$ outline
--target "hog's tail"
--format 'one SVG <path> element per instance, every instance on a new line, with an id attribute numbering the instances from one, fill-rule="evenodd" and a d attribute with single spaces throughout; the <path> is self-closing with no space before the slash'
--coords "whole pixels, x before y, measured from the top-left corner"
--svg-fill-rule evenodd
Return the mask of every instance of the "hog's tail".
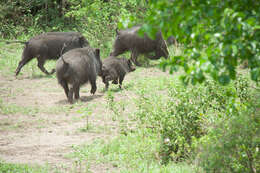
<path id="1" fill-rule="evenodd" d="M 61 58 L 64 64 L 63 67 L 64 72 L 66 72 L 69 66 L 69 62 L 68 64 L 64 59 L 62 55 Z"/>

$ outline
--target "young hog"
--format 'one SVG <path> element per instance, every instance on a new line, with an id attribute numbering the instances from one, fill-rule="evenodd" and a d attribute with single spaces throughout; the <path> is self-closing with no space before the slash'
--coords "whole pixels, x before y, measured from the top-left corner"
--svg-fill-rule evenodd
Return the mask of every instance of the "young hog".
<path id="1" fill-rule="evenodd" d="M 157 32 L 155 40 L 151 40 L 146 33 L 142 38 L 138 34 L 138 30 L 142 27 L 140 26 L 134 26 L 134 27 L 127 29 L 119 31 L 117 31 L 117 36 L 115 40 L 113 50 L 111 54 L 109 55 L 113 56 L 117 56 L 127 51 L 131 51 L 131 60 L 137 65 L 141 65 L 137 62 L 137 58 L 139 54 L 147 54 L 151 52 L 155 52 L 155 55 L 153 56 L 148 57 L 148 58 L 153 60 L 158 59 L 163 56 L 164 58 L 168 58 L 169 53 L 168 52 L 166 44 L 162 36 L 161 32 Z"/>
<path id="2" fill-rule="evenodd" d="M 113 80 L 112 84 L 118 84 L 118 79 L 119 81 L 119 86 L 121 90 L 123 80 L 124 80 L 125 75 L 129 72 L 135 71 L 135 68 L 130 59 L 129 60 L 125 58 L 117 58 L 113 56 L 111 56 L 103 60 L 102 73 L 102 80 L 106 87 L 107 90 L 109 86 L 109 81 Z"/>
<path id="3" fill-rule="evenodd" d="M 101 76 L 102 74 L 102 63 L 100 59 L 100 50 L 98 49 L 94 49 L 89 47 L 85 47 L 83 48 L 79 48 L 71 50 L 66 53 L 59 58 L 56 65 L 56 73 L 58 81 L 58 82 L 63 88 L 68 99 L 69 103 L 73 103 L 73 93 L 75 99 L 79 99 L 79 92 L 80 86 L 88 82 L 90 82 L 91 86 L 91 94 L 95 93 L 97 88 L 96 85 L 96 81 L 97 75 Z M 71 85 L 70 89 L 68 85 L 69 84 Z"/>
<path id="4" fill-rule="evenodd" d="M 20 61 L 18 66 L 16 70 L 16 76 L 18 75 L 22 67 L 26 64 L 32 59 L 36 57 L 38 61 L 38 66 L 42 72 L 43 72 L 48 75 L 48 74 L 52 74 L 56 71 L 53 69 L 50 73 L 44 68 L 44 64 L 46 60 L 54 59 L 58 59 L 62 54 L 72 49 L 84 47 L 89 45 L 88 41 L 86 40 L 82 34 L 75 32 L 67 32 L 69 33 L 63 32 L 47 32 L 49 33 L 44 33 L 39 35 L 32 38 L 27 42 L 25 43 L 25 47 L 22 54 L 22 60 Z"/>

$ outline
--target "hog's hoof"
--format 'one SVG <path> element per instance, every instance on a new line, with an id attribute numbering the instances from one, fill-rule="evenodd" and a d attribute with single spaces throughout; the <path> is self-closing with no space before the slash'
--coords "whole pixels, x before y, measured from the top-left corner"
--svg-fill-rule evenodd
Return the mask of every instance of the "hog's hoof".
<path id="1" fill-rule="evenodd" d="M 94 95 L 96 91 L 96 89 L 91 89 L 90 93 Z"/>
<path id="2" fill-rule="evenodd" d="M 73 104 L 73 100 L 69 100 L 67 101 L 71 104 Z"/>
<path id="3" fill-rule="evenodd" d="M 118 84 L 118 81 L 117 80 L 113 80 L 112 84 Z"/>
<path id="4" fill-rule="evenodd" d="M 15 76 L 17 76 L 18 75 L 20 71 L 18 70 L 15 71 Z"/>

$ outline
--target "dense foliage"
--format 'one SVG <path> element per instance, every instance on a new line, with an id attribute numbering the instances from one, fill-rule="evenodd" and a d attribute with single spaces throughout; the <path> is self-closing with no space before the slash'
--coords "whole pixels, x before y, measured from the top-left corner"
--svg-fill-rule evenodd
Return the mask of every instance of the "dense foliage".
<path id="1" fill-rule="evenodd" d="M 149 95 L 145 89 L 139 92 L 140 98 L 137 105 L 138 109 L 137 116 L 139 117 L 141 124 L 147 128 L 152 128 L 154 133 L 158 133 L 161 137 L 160 156 L 162 163 L 168 163 L 171 161 L 181 161 L 196 158 L 198 165 L 204 167 L 206 172 L 256 172 L 250 170 L 258 170 L 260 166 L 256 163 L 259 158 L 259 108 L 260 104 L 259 100 L 259 94 L 251 93 L 248 79 L 243 77 L 239 77 L 236 82 L 233 82 L 227 86 L 223 86 L 213 81 L 207 81 L 203 84 L 199 86 L 191 86 L 185 87 L 181 85 L 170 83 L 167 87 L 170 91 L 166 94 L 170 97 L 167 99 L 159 94 Z"/>
<path id="2" fill-rule="evenodd" d="M 166 61 L 161 64 L 163 68 L 169 67 L 175 71 L 182 66 L 186 74 L 182 76 L 182 80 L 186 83 L 190 82 L 194 84 L 198 82 L 203 82 L 208 74 L 215 80 L 222 84 L 226 84 L 235 79 L 237 75 L 237 68 L 240 64 L 247 63 L 250 70 L 252 80 L 256 81 L 260 81 L 260 2 L 252 0 L 236 0 L 238 1 L 229 0 L 225 1 L 217 0 L 150 0 L 147 15 L 145 19 L 144 30 L 150 33 L 151 37 L 160 28 L 165 36 L 174 35 L 183 47 L 185 53 L 181 56 L 175 56 Z"/>
<path id="3" fill-rule="evenodd" d="M 198 157 L 199 164 L 203 166 L 205 171 L 208 173 L 219 171 L 216 172 L 248 172 L 255 173 L 260 170 L 260 166 L 257 161 L 260 159 L 258 150 L 259 146 L 259 118 L 255 112 L 257 110 L 253 109 L 251 110 L 244 111 L 239 114 L 221 122 L 217 123 L 217 127 L 211 130 L 208 135 L 204 137 L 202 145 L 199 152 Z"/>

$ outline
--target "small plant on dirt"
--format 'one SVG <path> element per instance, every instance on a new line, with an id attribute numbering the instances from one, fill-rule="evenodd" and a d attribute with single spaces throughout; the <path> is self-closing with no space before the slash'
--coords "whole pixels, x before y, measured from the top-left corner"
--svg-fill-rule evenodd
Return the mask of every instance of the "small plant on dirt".
<path id="1" fill-rule="evenodd" d="M 85 132 L 89 131 L 91 128 L 92 127 L 89 121 L 89 118 L 92 114 L 92 109 L 89 108 L 91 107 L 84 107 L 80 109 L 77 111 L 77 112 L 81 114 L 82 114 L 82 115 L 86 120 L 86 125 L 84 127 L 80 128 L 80 131 Z"/>
<path id="2" fill-rule="evenodd" d="M 107 105 L 109 109 L 110 110 L 112 111 L 114 116 L 112 118 L 113 121 L 117 120 L 121 115 L 123 110 L 124 110 L 124 105 L 122 109 L 120 109 L 120 107 L 117 102 L 115 102 L 113 93 L 110 89 L 109 91 L 108 89 L 106 97 L 107 103 Z"/>

